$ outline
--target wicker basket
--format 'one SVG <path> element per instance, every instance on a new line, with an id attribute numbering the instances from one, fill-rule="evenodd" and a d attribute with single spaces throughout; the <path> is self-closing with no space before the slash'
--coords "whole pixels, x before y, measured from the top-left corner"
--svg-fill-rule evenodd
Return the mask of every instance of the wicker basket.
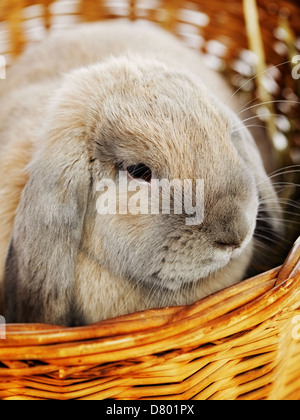
<path id="1" fill-rule="evenodd" d="M 0 320 L 0 338 L 6 333 L 6 339 L 0 340 L 0 399 L 7 399 L 224 399 L 300 399 L 300 239 L 297 239 L 283 265 L 217 293 L 190 306 L 151 310 L 117 318 L 86 327 L 68 328 L 46 325 L 7 325 L 5 330 Z M 174 0 L 125 1 L 75 0 L 71 1 L 35 0 L 0 0 L 0 51 L 9 63 L 22 51 L 26 43 L 40 41 L 50 27 L 73 25 L 77 22 L 120 17 L 146 19 L 157 22 L 181 36 L 193 47 L 203 49 L 212 64 L 220 66 L 235 86 L 242 87 L 247 76 L 241 67 L 249 39 L 246 34 L 242 0 L 226 2 L 222 0 L 185 2 Z M 277 65 L 285 61 L 295 44 L 290 40 L 292 35 L 300 36 L 300 8 L 297 1 L 258 0 L 259 12 L 263 21 L 262 36 L 267 64 Z M 285 133 L 290 145 L 284 163 L 297 164 L 299 140 L 299 105 L 283 109 L 278 101 L 277 113 L 287 113 L 291 128 Z M 290 65 L 280 65 L 280 74 L 275 76 L 285 95 L 298 92 L 297 81 L 292 78 Z M 254 89 L 241 89 L 243 95 L 258 96 Z M 282 99 L 281 104 L 287 104 L 279 93 L 271 98 Z M 244 7 L 254 2 L 245 0 Z"/>

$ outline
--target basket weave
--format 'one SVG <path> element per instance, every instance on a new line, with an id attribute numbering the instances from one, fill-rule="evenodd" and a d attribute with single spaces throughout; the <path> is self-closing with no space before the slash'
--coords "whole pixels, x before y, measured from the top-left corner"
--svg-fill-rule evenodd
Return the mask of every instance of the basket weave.
<path id="1" fill-rule="evenodd" d="M 189 399 L 300 399 L 300 237 L 290 251 L 283 265 L 217 293 L 190 306 L 150 310 L 106 321 L 86 327 L 68 328 L 46 325 L 6 325 L 6 339 L 0 341 L 0 399 L 9 399 Z M 221 57 L 233 71 L 234 62 L 248 46 L 241 0 L 227 2 L 216 0 L 210 2 L 197 0 L 188 2 L 155 0 L 143 1 L 99 1 L 91 0 L 67 2 L 69 9 L 57 7 L 62 3 L 51 0 L 0 0 L 0 34 L 7 39 L 0 44 L 0 52 L 10 61 L 23 50 L 26 43 L 40 40 L 45 34 L 45 29 L 62 24 L 118 17 L 141 18 L 158 22 L 175 33 L 181 32 L 182 24 L 196 28 L 191 39 L 198 42 L 200 34 L 205 40 L 217 39 L 227 45 L 226 55 Z M 275 1 L 259 0 L 258 4 L 264 21 L 262 31 L 268 63 L 276 65 L 283 61 L 282 56 L 276 52 L 274 30 L 278 23 L 278 16 L 289 16 L 288 22 L 292 31 L 299 37 L 300 9 L 296 1 Z M 284 81 L 290 72 L 288 67 L 281 68 Z M 291 118 L 298 115 L 299 108 L 291 110 Z M 297 146 L 297 124 L 292 134 Z M 205 43 L 197 47 L 207 50 L 209 45 Z"/>

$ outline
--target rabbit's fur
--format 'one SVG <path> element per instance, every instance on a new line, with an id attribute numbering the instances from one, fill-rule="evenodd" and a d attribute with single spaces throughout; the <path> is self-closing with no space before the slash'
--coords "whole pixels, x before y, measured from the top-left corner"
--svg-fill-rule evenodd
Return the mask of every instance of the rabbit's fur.
<path id="1" fill-rule="evenodd" d="M 231 135 L 232 127 L 238 120 L 231 108 L 237 109 L 230 92 L 221 78 L 205 67 L 200 55 L 187 49 L 173 37 L 159 29 L 132 24 L 108 22 L 81 27 L 54 36 L 30 49 L 8 73 L 7 80 L 0 85 L 0 173 L 0 283 L 5 292 L 5 315 L 8 322 L 43 322 L 67 325 L 87 324 L 111 317 L 148 308 L 188 304 L 243 279 L 253 253 L 253 238 L 260 199 L 264 199 L 265 210 L 272 216 L 276 195 L 263 167 L 261 158 L 250 133 L 245 128 Z M 204 222 L 198 226 L 186 226 L 184 215 L 98 215 L 96 208 L 97 197 L 96 183 L 103 178 L 117 180 L 119 169 L 141 162 L 150 167 L 157 178 L 204 180 L 205 203 Z M 236 250 L 221 243 L 238 243 Z M 219 98 L 209 91 L 209 86 Z M 267 198 L 273 205 L 268 207 Z"/>

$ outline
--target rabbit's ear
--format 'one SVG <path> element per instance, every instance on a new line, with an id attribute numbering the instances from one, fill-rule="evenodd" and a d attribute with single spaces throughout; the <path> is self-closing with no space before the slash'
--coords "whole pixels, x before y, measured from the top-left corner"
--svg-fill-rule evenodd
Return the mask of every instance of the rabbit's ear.
<path id="1" fill-rule="evenodd" d="M 89 161 L 85 143 L 80 136 L 75 140 L 74 131 L 68 133 L 63 142 L 57 138 L 47 144 L 33 160 L 29 167 L 30 177 L 22 195 L 15 220 L 6 266 L 5 281 L 4 280 L 7 322 L 42 322 L 64 325 L 72 323 L 72 302 L 76 262 L 78 250 L 80 244 L 90 185 Z"/>

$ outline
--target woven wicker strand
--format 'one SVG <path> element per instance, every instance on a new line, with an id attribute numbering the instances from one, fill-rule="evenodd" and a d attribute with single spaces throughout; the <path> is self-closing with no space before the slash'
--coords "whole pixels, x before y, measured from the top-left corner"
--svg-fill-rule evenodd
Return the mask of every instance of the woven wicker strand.
<path id="1" fill-rule="evenodd" d="M 300 399 L 300 237 L 293 246 L 283 264 L 188 306 L 150 310 L 105 321 L 85 327 L 67 328 L 52 325 L 20 324 L 6 326 L 6 339 L 0 339 L 0 400 L 71 399 L 223 399 L 227 400 Z M 203 52 L 210 52 L 206 41 L 216 40 L 226 45 L 226 54 L 220 57 L 234 73 L 236 61 L 248 46 L 242 0 L 224 1 L 175 1 L 159 0 L 155 2 L 125 1 L 119 6 L 108 0 L 73 0 L 73 10 L 59 8 L 64 1 L 44 0 L 0 0 L 0 33 L 6 40 L 0 44 L 0 51 L 10 63 L 22 52 L 27 44 L 42 39 L 48 30 L 56 26 L 58 18 L 76 24 L 82 21 L 91 21 L 122 17 L 133 20 L 143 18 L 160 24 L 178 35 L 185 24 L 192 28 L 192 38 Z M 300 36 L 300 8 L 296 1 L 279 1 L 257 0 L 260 16 L 264 23 L 261 29 L 267 63 L 275 66 L 285 61 L 274 46 L 278 41 L 274 34 L 280 18 L 287 19 L 289 29 L 296 37 Z M 289 90 L 297 91 L 296 82 L 291 79 L 291 69 L 288 64 L 281 67 L 282 85 L 287 81 Z M 290 138 L 296 139 L 299 131 L 299 108 L 291 109 L 288 116 L 294 128 Z M 253 90 L 251 98 L 257 97 Z"/>

